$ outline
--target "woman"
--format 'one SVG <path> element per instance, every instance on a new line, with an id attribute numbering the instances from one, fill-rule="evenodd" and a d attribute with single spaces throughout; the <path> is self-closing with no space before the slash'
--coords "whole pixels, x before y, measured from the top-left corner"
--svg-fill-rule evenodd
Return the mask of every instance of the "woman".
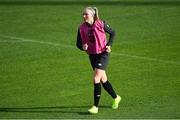
<path id="1" fill-rule="evenodd" d="M 107 63 L 108 65 L 109 53 L 111 52 L 111 48 L 115 34 L 115 32 L 103 21 L 99 19 L 98 15 L 98 11 L 96 7 L 86 7 L 83 12 L 83 16 L 84 22 L 79 26 L 76 46 L 81 50 L 86 52 L 89 56 L 90 62 L 92 67 L 94 71 L 93 79 L 94 81 L 94 105 L 88 111 L 93 114 L 98 113 L 98 106 L 101 94 L 101 83 L 103 87 L 111 96 L 112 96 L 113 100 L 112 108 L 117 110 L 119 102 L 121 101 L 121 97 L 115 93 L 115 92 L 112 86 L 108 80 L 107 81 L 106 69 Z M 106 39 L 106 32 L 110 34 L 109 40 L 107 43 Z"/>

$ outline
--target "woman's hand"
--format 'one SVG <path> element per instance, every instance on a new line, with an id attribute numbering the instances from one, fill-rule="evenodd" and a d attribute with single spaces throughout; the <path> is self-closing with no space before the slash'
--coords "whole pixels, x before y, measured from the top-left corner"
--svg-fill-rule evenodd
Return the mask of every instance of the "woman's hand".
<path id="1" fill-rule="evenodd" d="M 87 44 L 83 44 L 83 50 L 87 51 L 88 47 L 88 45 Z"/>
<path id="2" fill-rule="evenodd" d="M 111 52 L 111 46 L 106 46 L 106 52 L 109 52 L 107 53 Z"/>

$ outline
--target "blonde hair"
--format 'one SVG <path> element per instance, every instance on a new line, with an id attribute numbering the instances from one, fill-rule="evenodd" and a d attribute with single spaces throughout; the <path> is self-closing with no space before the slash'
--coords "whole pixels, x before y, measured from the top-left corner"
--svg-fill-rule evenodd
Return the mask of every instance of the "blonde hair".
<path id="1" fill-rule="evenodd" d="M 93 15 L 94 15 L 94 20 L 98 20 L 99 18 L 98 11 L 97 7 L 86 7 L 85 10 L 87 10 L 87 9 L 91 11 L 92 11 Z"/>

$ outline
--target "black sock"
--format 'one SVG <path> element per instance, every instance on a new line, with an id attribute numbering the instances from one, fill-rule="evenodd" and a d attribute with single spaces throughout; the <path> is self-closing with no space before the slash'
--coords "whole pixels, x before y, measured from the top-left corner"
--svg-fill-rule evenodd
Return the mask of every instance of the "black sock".
<path id="1" fill-rule="evenodd" d="M 117 96 L 112 86 L 109 81 L 104 82 L 106 83 L 102 83 L 104 89 L 114 98 L 118 97 Z"/>
<path id="2" fill-rule="evenodd" d="M 99 102 L 101 94 L 101 84 L 99 83 L 95 83 L 94 86 L 94 106 L 98 107 Z"/>

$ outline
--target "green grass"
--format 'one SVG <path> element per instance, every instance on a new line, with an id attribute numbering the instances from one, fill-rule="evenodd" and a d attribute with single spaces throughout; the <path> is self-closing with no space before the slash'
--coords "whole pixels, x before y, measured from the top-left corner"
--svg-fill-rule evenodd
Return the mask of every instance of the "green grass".
<path id="1" fill-rule="evenodd" d="M 179 12 L 180 10 L 179 2 L 176 4 L 154 4 L 149 5 L 145 4 L 126 2 L 125 4 L 102 4 L 94 3 L 99 9 L 100 17 L 112 26 L 116 31 L 116 37 L 112 49 L 111 59 L 107 71 L 108 76 L 115 89 L 122 97 L 122 101 L 118 110 L 112 110 L 111 105 L 112 99 L 103 89 L 100 103 L 99 114 L 95 115 L 88 115 L 87 111 L 93 103 L 93 91 L 92 76 L 93 72 L 89 63 L 88 56 L 84 53 L 75 48 L 77 29 L 82 20 L 81 13 L 86 4 L 56 4 L 34 4 L 36 3 L 25 4 L 20 2 L 15 4 L 4 4 L 1 1 L 0 6 L 0 118 L 30 118 L 28 119 L 37 118 L 43 119 L 48 118 L 63 118 L 67 119 L 76 118 L 85 118 L 89 119 L 106 118 L 112 119 L 123 118 L 134 118 L 138 119 L 159 118 L 165 119 L 166 118 L 180 118 L 180 97 L 179 93 L 180 77 L 180 16 Z"/>

